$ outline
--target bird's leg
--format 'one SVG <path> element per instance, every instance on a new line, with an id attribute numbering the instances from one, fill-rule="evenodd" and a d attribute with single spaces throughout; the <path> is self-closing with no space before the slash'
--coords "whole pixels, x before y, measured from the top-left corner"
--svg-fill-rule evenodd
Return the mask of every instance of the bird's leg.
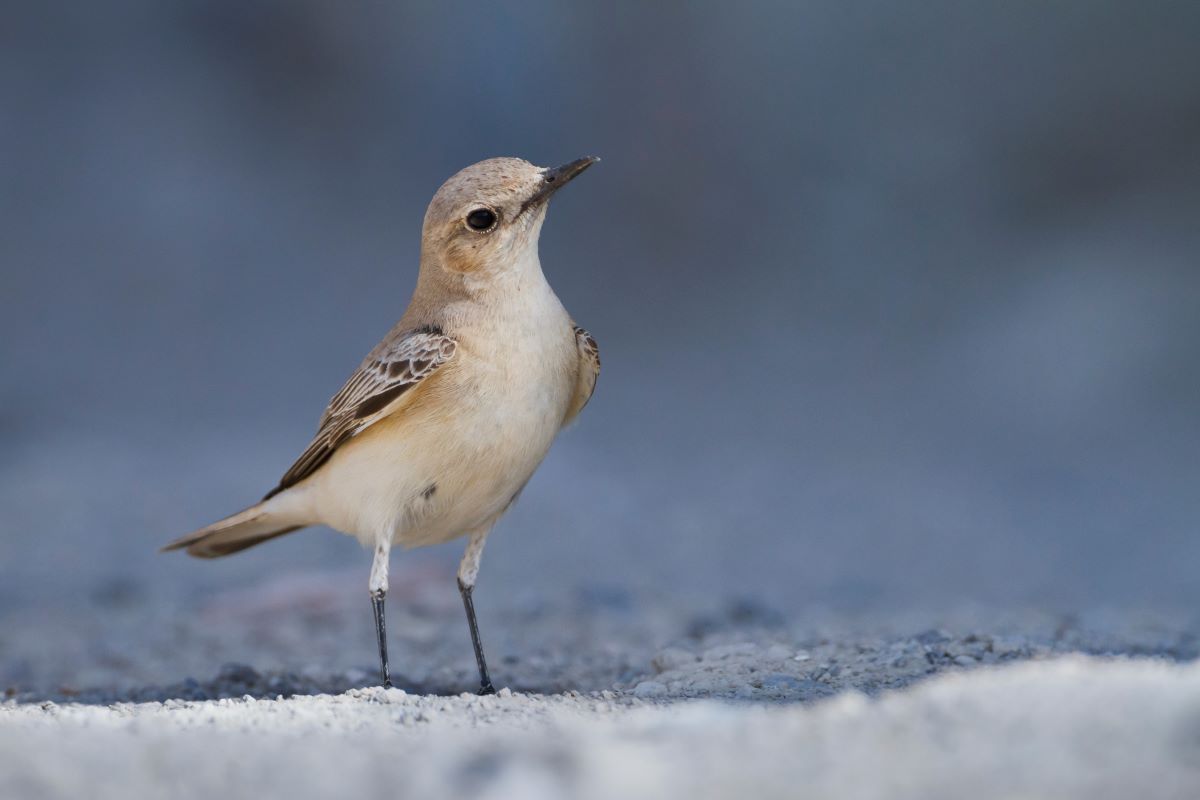
<path id="1" fill-rule="evenodd" d="M 472 595 L 480 564 L 484 544 L 490 529 L 484 529 L 472 533 L 458 571 L 457 582 L 464 606 L 480 677 L 480 695 L 495 694 L 495 689 L 490 678 L 480 638 L 473 602 Z"/>
<path id="2" fill-rule="evenodd" d="M 391 541 L 387 540 L 379 544 L 376 548 L 369 581 L 369 590 L 373 608 L 381 665 L 382 685 L 386 688 L 392 687 L 388 662 L 385 617 L 385 599 L 388 587 L 388 573 Z"/>

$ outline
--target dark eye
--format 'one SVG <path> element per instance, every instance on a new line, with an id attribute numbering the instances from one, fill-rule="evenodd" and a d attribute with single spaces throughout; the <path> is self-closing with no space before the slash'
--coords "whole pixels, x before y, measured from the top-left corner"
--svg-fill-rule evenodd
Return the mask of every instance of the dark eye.
<path id="1" fill-rule="evenodd" d="M 481 232 L 487 231 L 494 227 L 497 221 L 497 216 L 491 209 L 485 208 L 478 208 L 470 212 L 466 218 L 466 223 L 470 229 Z"/>

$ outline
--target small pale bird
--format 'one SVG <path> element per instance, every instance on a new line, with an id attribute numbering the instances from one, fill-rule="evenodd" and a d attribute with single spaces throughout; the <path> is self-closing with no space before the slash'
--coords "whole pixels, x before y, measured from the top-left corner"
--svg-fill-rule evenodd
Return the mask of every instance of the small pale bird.
<path id="1" fill-rule="evenodd" d="M 375 552 L 368 585 L 375 619 L 383 685 L 390 686 L 385 620 L 390 548 L 430 545 L 465 536 L 468 540 L 457 576 L 484 694 L 494 691 L 485 660 L 472 599 L 485 541 L 494 524 L 512 506 L 560 431 L 577 416 L 592 396 L 600 368 L 596 340 L 573 321 L 544 277 L 539 258 L 538 241 L 551 195 L 600 159 L 588 156 L 554 168 L 540 168 L 518 158 L 493 158 L 465 168 L 439 187 L 424 217 L 418 281 L 407 311 L 329 402 L 313 440 L 262 502 L 165 545 L 204 558 L 225 556 L 307 526 L 321 524 L 354 536 Z"/>

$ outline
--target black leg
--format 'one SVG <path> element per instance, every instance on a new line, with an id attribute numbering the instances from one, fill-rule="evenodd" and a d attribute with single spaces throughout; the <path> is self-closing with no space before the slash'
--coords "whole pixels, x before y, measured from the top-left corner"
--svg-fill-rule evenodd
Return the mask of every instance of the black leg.
<path id="1" fill-rule="evenodd" d="M 379 590 L 371 593 L 381 664 L 382 684 L 384 688 L 390 688 L 392 684 L 389 671 L 385 619 L 385 601 L 386 591 Z"/>
<path id="2" fill-rule="evenodd" d="M 479 695 L 495 694 L 495 690 L 489 675 L 480 639 L 472 597 L 473 587 L 465 585 L 460 578 L 458 585 L 465 609 L 480 677 L 480 686 Z"/>

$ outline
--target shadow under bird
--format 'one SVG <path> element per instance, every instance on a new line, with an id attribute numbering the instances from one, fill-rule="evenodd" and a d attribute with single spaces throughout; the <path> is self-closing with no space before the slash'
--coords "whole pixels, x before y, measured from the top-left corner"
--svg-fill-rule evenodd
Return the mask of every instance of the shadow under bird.
<path id="1" fill-rule="evenodd" d="M 494 524 L 513 504 L 561 430 L 579 414 L 592 395 L 600 369 L 596 340 L 573 321 L 543 275 L 537 245 L 551 196 L 599 159 L 588 156 L 555 168 L 540 168 L 518 158 L 494 158 L 466 167 L 440 187 L 429 206 L 423 224 L 419 277 L 407 311 L 327 405 L 315 437 L 280 481 L 260 503 L 164 546 L 204 558 L 225 556 L 310 525 L 322 524 L 354 536 L 375 552 L 369 580 L 384 686 L 390 685 L 385 620 L 390 548 L 432 545 L 465 536 L 469 540 L 457 576 L 480 676 L 481 693 L 493 692 L 471 599 L 485 542 Z"/>

